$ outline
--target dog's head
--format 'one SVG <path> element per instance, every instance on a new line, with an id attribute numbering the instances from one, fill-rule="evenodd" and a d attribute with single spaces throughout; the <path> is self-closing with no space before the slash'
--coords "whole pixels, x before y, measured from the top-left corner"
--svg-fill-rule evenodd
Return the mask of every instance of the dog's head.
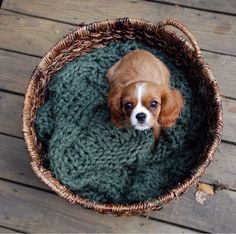
<path id="1" fill-rule="evenodd" d="M 112 120 L 113 124 L 119 127 L 128 126 L 132 126 L 138 130 L 143 130 L 151 128 L 158 124 L 163 127 L 170 127 L 174 125 L 180 113 L 183 106 L 183 98 L 179 91 L 175 89 L 171 89 L 166 85 L 158 85 L 154 83 L 150 82 L 143 82 L 139 81 L 141 82 L 136 82 L 124 87 L 117 86 L 112 88 L 109 94 L 108 102 L 111 113 Z"/>

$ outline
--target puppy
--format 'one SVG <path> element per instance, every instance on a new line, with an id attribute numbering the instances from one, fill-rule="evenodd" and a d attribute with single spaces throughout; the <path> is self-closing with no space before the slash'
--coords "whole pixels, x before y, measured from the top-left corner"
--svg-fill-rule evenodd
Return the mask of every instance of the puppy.
<path id="1" fill-rule="evenodd" d="M 175 124 L 183 106 L 183 98 L 179 91 L 170 88 L 170 73 L 167 67 L 157 58 L 149 52 L 142 50 L 134 50 L 123 57 L 109 69 L 106 75 L 110 86 L 110 91 L 108 97 L 108 103 L 111 114 L 111 122 L 117 127 L 133 127 L 138 130 L 153 129 L 154 139 L 153 150 L 156 147 L 161 130 L 161 128 L 167 128 L 172 126 Z"/>

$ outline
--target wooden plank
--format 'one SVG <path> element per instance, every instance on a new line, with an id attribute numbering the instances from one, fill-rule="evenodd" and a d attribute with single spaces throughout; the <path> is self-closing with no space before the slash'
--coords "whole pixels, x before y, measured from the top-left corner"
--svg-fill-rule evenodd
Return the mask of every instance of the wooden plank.
<path id="1" fill-rule="evenodd" d="M 26 85 L 28 84 L 31 74 L 36 66 L 39 62 L 40 59 L 36 57 L 30 56 L 25 55 L 12 52 L 4 51 L 5 50 L 0 50 L 0 69 L 1 73 L 0 78 L 0 88 L 2 89 L 11 91 L 19 93 L 24 93 L 26 89 Z"/>
<path id="2" fill-rule="evenodd" d="M 1 33 L 0 42 L 0 48 L 31 54 L 38 56 L 42 56 L 58 41 L 63 38 L 63 36 L 73 30 L 76 27 L 66 24 L 57 23 L 52 21 L 35 18 L 5 11 L 0 9 L 0 22 L 1 20 L 0 29 L 0 35 Z"/>
<path id="3" fill-rule="evenodd" d="M 23 97 L 21 96 L 11 94 L 3 92 L 0 92 L 0 133 L 4 133 L 19 137 L 23 137 L 22 130 L 22 117 L 21 119 L 23 104 Z"/>
<path id="4" fill-rule="evenodd" d="M 216 151 L 214 160 L 211 166 L 207 168 L 206 172 L 200 180 L 207 183 L 213 184 L 217 182 L 219 182 L 228 186 L 228 188 L 236 191 L 236 156 L 235 158 L 236 152 L 236 145 L 225 143 L 222 142 L 219 146 Z"/>
<path id="5" fill-rule="evenodd" d="M 56 233 L 69 233 L 73 232 L 80 233 L 112 233 L 116 232 L 121 233 L 150 233 L 157 232 L 164 233 L 168 232 L 173 233 L 198 233 L 187 229 L 173 225 L 153 220 L 147 219 L 143 217 L 117 217 L 99 214 L 93 211 L 84 209 L 76 205 L 72 205 L 53 194 L 45 192 L 19 185 L 3 181 L 0 181 L 0 202 L 1 206 L 0 213 L 0 224 L 12 228 L 27 232 Z"/>
<path id="6" fill-rule="evenodd" d="M 184 6 L 191 7 L 199 9 L 214 11 L 228 14 L 228 13 L 232 14 L 236 14 L 236 1 L 234 0 L 224 0 L 226 1 L 218 0 L 212 0 L 208 1 L 202 0 L 156 0 L 156 2 L 161 2 L 165 3 L 176 4 L 176 6 Z"/>
<path id="7" fill-rule="evenodd" d="M 232 142 L 236 143 L 236 101 L 225 98 L 223 100 L 224 122 L 224 124 L 223 139 Z"/>
<path id="8" fill-rule="evenodd" d="M 11 0 L 4 2 L 3 8 L 10 10 L 45 18 L 66 22 L 73 24 L 79 24 L 82 22 L 92 22 L 112 18 L 118 18 L 122 17 L 139 18 L 149 20 L 155 23 L 167 18 L 176 18 L 186 23 L 188 27 L 196 37 L 201 48 L 213 51 L 236 55 L 236 28 L 233 23 L 235 20 L 234 16 L 219 14 L 208 12 L 156 3 L 138 0 L 136 1 L 112 1 L 100 0 L 99 2 L 95 0 L 85 1 L 86 0 L 68 2 L 61 0 L 44 1 L 34 0 L 36 1 L 22 0 L 20 5 L 16 0 Z M 73 28 L 72 26 L 47 20 L 27 16 L 2 10 L 0 18 L 1 22 L 0 32 L 1 34 L 0 47 L 28 53 L 36 55 L 42 55 L 57 41 L 65 34 Z"/>
<path id="9" fill-rule="evenodd" d="M 9 180 L 14 181 L 25 184 L 35 187 L 40 188 L 47 190 L 51 190 L 39 179 L 38 179 L 31 168 L 30 163 L 30 158 L 26 148 L 26 144 L 25 144 L 24 140 L 11 137 L 2 135 L 0 133 L 0 178 L 3 178 Z"/>
<path id="10" fill-rule="evenodd" d="M 220 94 L 225 96 L 227 97 L 236 98 L 236 94 L 235 90 L 236 84 L 235 73 L 236 61 L 236 57 L 229 56 L 217 54 L 218 53 L 203 52 L 203 57 L 204 55 L 205 60 L 209 65 L 212 71 L 214 76 L 218 83 L 220 90 Z"/>
<path id="11" fill-rule="evenodd" d="M 0 48 L 0 68 L 1 72 L 0 79 L 0 87 L 3 89 L 24 94 L 27 85 L 30 78 L 31 74 L 40 60 L 40 58 L 35 57 L 2 50 Z M 222 95 L 229 97 L 236 98 L 236 94 L 235 90 L 236 84 L 235 73 L 236 61 L 236 57 L 207 52 L 203 52 L 204 57 L 211 68 L 213 73 L 219 84 L 220 90 Z"/>
<path id="12" fill-rule="evenodd" d="M 30 162 L 28 154 L 25 143 L 23 140 L 7 136 L 0 135 L 0 178 L 2 178 L 13 181 L 48 190 L 51 190 L 38 179 L 33 172 L 30 166 Z M 227 184 L 229 188 L 236 191 L 236 160 L 235 156 L 236 152 L 236 145 L 221 143 L 218 148 L 215 157 L 213 164 L 207 169 L 205 174 L 200 180 L 207 183 L 214 183 L 217 181 L 224 184 Z"/>
<path id="13" fill-rule="evenodd" d="M 149 215 L 150 217 L 157 218 L 161 220 L 166 220 L 168 216 L 168 221 L 173 221 L 176 223 L 184 225 L 189 225 L 194 228 L 201 228 L 201 230 L 212 233 L 235 233 L 236 229 L 235 225 L 236 215 L 236 192 L 234 192 L 227 190 L 220 191 L 214 195 L 208 198 L 204 205 L 199 204 L 195 199 L 195 189 L 191 188 L 185 195 L 178 200 L 171 204 L 167 206 L 160 212 L 154 212 Z"/>
<path id="14" fill-rule="evenodd" d="M 0 133 L 3 133 L 19 137 L 22 137 L 22 117 L 21 119 L 23 101 L 23 97 L 17 95 L 11 94 L 4 92 L 0 92 L 0 109 L 2 113 L 1 112 L 0 119 Z M 223 100 L 224 120 L 224 124 L 223 139 L 232 142 L 236 143 L 236 126 L 235 122 L 236 118 L 236 101 L 230 99 L 224 98 Z"/>

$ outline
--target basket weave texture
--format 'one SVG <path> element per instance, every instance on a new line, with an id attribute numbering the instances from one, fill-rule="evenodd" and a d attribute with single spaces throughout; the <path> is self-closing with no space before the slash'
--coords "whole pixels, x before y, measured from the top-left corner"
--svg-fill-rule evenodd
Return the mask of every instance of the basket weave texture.
<path id="1" fill-rule="evenodd" d="M 221 139 L 222 129 L 222 106 L 217 84 L 210 70 L 204 61 L 196 41 L 190 32 L 180 23 L 174 20 L 167 20 L 155 25 L 147 21 L 129 19 L 125 19 L 111 20 L 89 24 L 81 27 L 69 34 L 61 41 L 57 44 L 45 55 L 40 63 L 36 68 L 34 72 L 26 93 L 23 114 L 23 130 L 26 142 L 31 158 L 31 165 L 36 174 L 55 192 L 72 203 L 77 203 L 100 212 L 128 215 L 141 213 L 153 210 L 158 210 L 165 204 L 177 198 L 193 184 L 197 182 L 199 178 L 212 161 L 214 152 Z M 78 57 L 94 50 L 105 46 L 109 43 L 115 41 L 134 40 L 138 40 L 167 54 L 173 58 L 176 64 L 186 68 L 193 77 L 192 83 L 200 86 L 203 93 L 205 105 L 208 105 L 208 126 L 211 132 L 206 140 L 206 145 L 203 154 L 199 156 L 200 160 L 194 172 L 190 175 L 184 181 L 162 195 L 157 197 L 152 200 L 131 204 L 108 204 L 96 202 L 82 197 L 74 193 L 64 186 L 56 179 L 52 175 L 50 171 L 44 167 L 43 158 L 43 148 L 37 137 L 34 122 L 37 111 L 44 103 L 47 90 L 47 84 L 56 72 L 62 68 L 67 63 Z M 187 36 L 191 43 L 189 43 L 174 32 L 165 27 L 169 25 L 177 28 Z M 198 81 L 194 77 L 198 77 Z"/>

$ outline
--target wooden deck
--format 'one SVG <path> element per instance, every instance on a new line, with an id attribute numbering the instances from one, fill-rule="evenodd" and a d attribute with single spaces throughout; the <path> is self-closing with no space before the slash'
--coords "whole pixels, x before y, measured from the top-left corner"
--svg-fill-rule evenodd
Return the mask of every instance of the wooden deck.
<path id="1" fill-rule="evenodd" d="M 134 0 L 123 0 L 119 1 L 105 0 L 67 0 L 3 0 L 0 11 L 0 171 L 0 232 L 87 232 L 117 232 L 126 233 L 130 232 L 151 233 L 186 233 L 207 232 L 228 233 L 236 232 L 236 93 L 236 0 L 152 0 L 148 1 Z M 66 34 L 77 27 L 80 23 L 127 16 L 132 18 L 142 18 L 156 22 L 169 17 L 173 17 L 183 21 L 196 37 L 205 57 L 218 81 L 223 98 L 224 114 L 224 130 L 223 139 L 217 151 L 214 162 L 201 179 L 202 182 L 212 185 L 218 181 L 229 187 L 208 198 L 204 205 L 199 204 L 195 198 L 196 187 L 192 188 L 181 198 L 158 212 L 150 212 L 148 216 L 130 217 L 115 217 L 101 214 L 72 205 L 51 192 L 32 172 L 21 130 L 22 126 L 21 113 L 25 89 L 31 74 L 39 60 L 49 49 L 54 44 Z"/>

